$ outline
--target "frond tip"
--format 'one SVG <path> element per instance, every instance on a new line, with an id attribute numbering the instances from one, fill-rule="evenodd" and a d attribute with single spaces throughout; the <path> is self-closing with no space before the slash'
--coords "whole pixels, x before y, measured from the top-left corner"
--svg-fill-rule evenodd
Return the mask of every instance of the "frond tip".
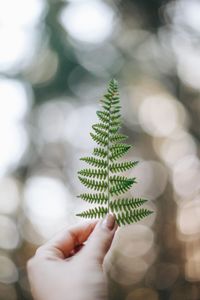
<path id="1" fill-rule="evenodd" d="M 82 157 L 81 160 L 89 165 L 89 167 L 83 169 L 78 172 L 78 177 L 80 181 L 84 186 L 94 191 L 87 193 L 81 193 L 78 197 L 89 203 L 99 205 L 77 214 L 77 216 L 85 218 L 102 218 L 109 212 L 113 212 L 116 216 L 116 220 L 119 226 L 137 222 L 150 215 L 153 212 L 143 207 L 147 200 L 142 198 L 128 198 L 121 196 L 123 194 L 129 191 L 136 182 L 136 178 L 129 178 L 120 174 L 133 168 L 139 163 L 136 161 L 117 161 L 120 159 L 127 153 L 132 146 L 122 142 L 127 139 L 127 136 L 119 132 L 122 125 L 120 109 L 121 110 L 119 93 L 118 88 L 118 84 L 116 80 L 112 79 L 109 84 L 107 92 L 100 101 L 101 103 L 101 110 L 96 111 L 99 122 L 93 125 L 92 128 L 91 137 L 97 145 L 93 150 L 92 156 Z"/>

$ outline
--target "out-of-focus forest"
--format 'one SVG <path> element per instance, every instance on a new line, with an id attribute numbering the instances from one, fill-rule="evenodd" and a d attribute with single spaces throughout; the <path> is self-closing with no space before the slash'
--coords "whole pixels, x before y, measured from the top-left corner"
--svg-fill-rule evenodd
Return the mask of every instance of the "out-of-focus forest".
<path id="1" fill-rule="evenodd" d="M 127 158 L 140 160 L 140 164 L 130 173 L 137 177 L 138 184 L 131 190 L 130 195 L 145 197 L 150 200 L 148 205 L 155 213 L 141 222 L 119 229 L 106 265 L 110 288 L 110 300 L 200 300 L 200 162 L 199 158 L 200 122 L 200 1 L 196 0 L 142 0 L 138 1 L 74 0 L 0 0 L 0 206 L 0 300 L 31 299 L 26 272 L 26 262 L 34 253 L 36 248 L 64 226 L 81 222 L 74 214 L 85 206 L 76 196 L 82 188 L 77 178 L 77 171 L 80 167 L 79 157 L 91 153 L 93 146 L 89 134 L 92 125 L 96 119 L 95 113 L 99 105 L 99 100 L 104 93 L 109 80 L 114 77 L 119 80 L 123 119 L 122 131 L 129 136 L 128 142 L 134 145 Z"/>

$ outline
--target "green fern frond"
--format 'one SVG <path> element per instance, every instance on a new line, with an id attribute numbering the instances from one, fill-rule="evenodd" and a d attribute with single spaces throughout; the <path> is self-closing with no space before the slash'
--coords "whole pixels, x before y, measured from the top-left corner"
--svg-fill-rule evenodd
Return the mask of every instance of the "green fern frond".
<path id="1" fill-rule="evenodd" d="M 95 167 L 102 168 L 106 168 L 107 166 L 107 161 L 102 159 L 98 159 L 93 157 L 82 157 L 84 158 L 80 158 L 80 160 L 84 161 L 90 165 Z"/>
<path id="2" fill-rule="evenodd" d="M 119 128 L 121 125 L 121 121 L 119 120 L 115 120 L 117 121 L 110 121 L 110 126 L 111 128 L 114 127 L 118 126 Z"/>
<path id="3" fill-rule="evenodd" d="M 120 126 L 114 126 L 109 128 L 109 133 L 114 134 L 120 129 Z"/>
<path id="4" fill-rule="evenodd" d="M 83 193 L 76 197 L 83 199 L 85 201 L 93 204 L 94 203 L 104 205 L 102 204 L 107 204 L 108 198 L 106 194 L 102 193 Z"/>
<path id="5" fill-rule="evenodd" d="M 93 129 L 97 128 L 105 130 L 108 130 L 109 126 L 108 124 L 96 123 L 98 124 L 94 124 L 92 127 Z"/>
<path id="6" fill-rule="evenodd" d="M 101 169 L 84 169 L 80 171 L 79 170 L 78 174 L 88 177 L 92 178 L 91 177 L 99 179 L 106 179 L 107 175 L 107 170 Z"/>
<path id="7" fill-rule="evenodd" d="M 103 100 L 106 99 L 110 102 L 108 103 L 111 103 L 112 98 L 110 93 L 105 94 L 103 97 L 105 98 L 101 101 L 105 101 Z"/>
<path id="8" fill-rule="evenodd" d="M 129 179 L 122 181 L 115 184 L 110 188 L 110 192 L 111 196 L 115 196 L 115 195 L 117 196 L 128 191 L 135 182 L 134 179 Z"/>
<path id="9" fill-rule="evenodd" d="M 144 208 L 138 209 L 138 207 L 142 206 L 147 200 L 140 198 L 119 198 L 117 197 L 128 191 L 136 182 L 136 178 L 128 178 L 124 176 L 115 175 L 117 173 L 126 171 L 136 166 L 138 161 L 117 162 L 117 160 L 125 155 L 131 147 L 131 145 L 121 143 L 128 137 L 125 135 L 118 132 L 121 127 L 120 100 L 117 81 L 113 79 L 110 81 L 107 93 L 103 97 L 100 101 L 101 103 L 101 110 L 97 111 L 99 122 L 91 127 L 95 131 L 90 133 L 93 140 L 99 145 L 93 149 L 93 156 L 80 158 L 81 160 L 89 164 L 92 168 L 83 169 L 78 172 L 81 183 L 88 188 L 97 192 L 95 193 L 83 193 L 78 196 L 81 199 L 92 204 L 98 204 L 99 206 L 93 208 L 82 212 L 76 215 L 85 218 L 100 218 L 105 216 L 108 212 L 112 212 L 116 214 L 116 220 L 119 225 L 124 225 L 136 222 L 151 214 L 152 212 Z"/>
<path id="10" fill-rule="evenodd" d="M 111 121 L 114 113 L 114 115 L 120 112 L 120 107 L 115 107 L 114 109 L 110 111 L 111 117 Z M 121 115 L 118 116 L 121 117 Z M 116 116 L 115 115 L 115 117 L 116 117 Z M 118 117 L 117 118 L 118 120 Z"/>
<path id="11" fill-rule="evenodd" d="M 90 134 L 93 140 L 99 145 L 106 147 L 108 144 L 108 139 L 101 136 L 102 135 L 94 134 L 91 132 Z"/>
<path id="12" fill-rule="evenodd" d="M 119 102 L 120 101 L 116 100 L 111 102 L 113 103 L 111 104 L 115 105 L 119 103 Z"/>
<path id="13" fill-rule="evenodd" d="M 121 116 L 121 114 L 113 114 L 111 111 L 110 113 L 110 118 L 111 122 L 113 122 L 119 120 L 119 119 Z"/>
<path id="14" fill-rule="evenodd" d="M 86 211 L 84 211 L 76 215 L 78 216 L 86 218 L 101 218 L 105 216 L 108 212 L 108 208 L 106 207 L 98 206 L 100 207 L 96 207 L 92 209 L 90 209 Z"/>
<path id="15" fill-rule="evenodd" d="M 138 198 L 122 198 L 110 202 L 110 207 L 113 212 L 119 212 L 124 210 L 124 211 L 128 212 L 132 209 L 135 209 L 141 206 L 147 202 L 147 200 L 146 199 Z"/>
<path id="16" fill-rule="evenodd" d="M 105 149 L 101 148 L 94 148 L 93 150 L 93 154 L 96 156 L 104 158 L 107 157 L 107 151 Z"/>
<path id="17" fill-rule="evenodd" d="M 108 117 L 105 113 L 105 111 L 97 111 L 97 116 L 99 117 L 100 121 L 102 121 L 104 123 L 108 124 L 109 122 L 109 115 Z"/>
<path id="18" fill-rule="evenodd" d="M 109 158 L 111 161 L 112 162 L 116 160 L 121 157 L 127 153 L 131 146 L 130 145 L 122 144 L 116 144 L 110 148 L 110 154 Z"/>
<path id="19" fill-rule="evenodd" d="M 119 226 L 121 225 L 125 225 L 137 222 L 148 216 L 153 213 L 153 212 L 147 209 L 141 208 L 142 209 L 135 210 L 131 212 L 122 212 L 116 215 L 116 219 Z"/>
<path id="20" fill-rule="evenodd" d="M 107 182 L 105 181 L 98 181 L 91 179 L 86 178 L 84 177 L 78 176 L 78 177 L 82 184 L 91 189 L 98 191 L 106 191 L 108 186 Z"/>
<path id="21" fill-rule="evenodd" d="M 138 161 L 134 161 L 132 162 L 128 162 L 116 163 L 112 163 L 109 168 L 111 172 L 112 173 L 123 172 L 130 169 L 134 167 L 138 164 Z"/>
<path id="22" fill-rule="evenodd" d="M 110 141 L 112 143 L 114 143 L 123 141 L 127 139 L 127 136 L 122 134 L 113 134 L 112 136 L 111 134 Z"/>
<path id="23" fill-rule="evenodd" d="M 111 110 L 110 109 L 110 106 L 109 106 L 105 104 L 103 104 L 102 107 L 103 108 L 107 111 Z"/>
<path id="24" fill-rule="evenodd" d="M 111 147 L 110 145 L 110 149 L 111 153 L 117 151 L 125 149 L 129 150 L 132 146 L 133 145 L 123 144 L 117 143 L 119 144 L 113 144 Z"/>
<path id="25" fill-rule="evenodd" d="M 107 111 L 109 111 L 111 106 L 111 102 L 110 99 L 106 98 L 106 94 L 103 99 L 100 100 L 100 101 L 102 105 L 102 109 L 103 108 Z"/>
<path id="26" fill-rule="evenodd" d="M 133 183 L 135 180 L 135 178 L 126 178 L 128 177 L 113 175 L 115 176 L 110 176 L 110 181 L 111 185 L 116 184 L 116 185 L 118 184 L 122 184 L 128 182 L 126 181 L 131 181 Z"/>
<path id="27" fill-rule="evenodd" d="M 103 129 L 101 129 L 97 127 L 93 126 L 94 131 L 95 131 L 98 136 L 104 138 L 102 139 L 107 140 L 108 136 L 109 136 L 109 132 L 107 132 Z"/>

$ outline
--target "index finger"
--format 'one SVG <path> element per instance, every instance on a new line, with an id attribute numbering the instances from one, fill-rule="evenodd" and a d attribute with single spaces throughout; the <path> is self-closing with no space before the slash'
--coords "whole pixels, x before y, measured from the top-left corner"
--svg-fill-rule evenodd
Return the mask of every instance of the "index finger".
<path id="1" fill-rule="evenodd" d="M 52 257 L 50 258 L 59 258 L 63 259 L 68 257 L 70 255 L 71 251 L 75 249 L 75 247 L 84 243 L 88 238 L 94 229 L 96 225 L 97 221 L 93 221 L 93 222 L 76 225 L 75 226 L 66 228 L 60 232 L 56 235 L 50 240 L 38 249 L 36 254 L 43 255 L 47 255 Z"/>

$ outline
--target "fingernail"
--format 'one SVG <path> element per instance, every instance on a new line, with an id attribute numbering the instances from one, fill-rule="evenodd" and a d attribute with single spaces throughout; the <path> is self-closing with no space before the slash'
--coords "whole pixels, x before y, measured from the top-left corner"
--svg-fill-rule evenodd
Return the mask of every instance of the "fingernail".
<path id="1" fill-rule="evenodd" d="M 110 229 L 108 230 L 113 230 L 113 229 L 115 225 L 115 216 L 113 214 L 109 213 L 105 218 L 102 223 L 102 227 L 105 228 Z"/>

